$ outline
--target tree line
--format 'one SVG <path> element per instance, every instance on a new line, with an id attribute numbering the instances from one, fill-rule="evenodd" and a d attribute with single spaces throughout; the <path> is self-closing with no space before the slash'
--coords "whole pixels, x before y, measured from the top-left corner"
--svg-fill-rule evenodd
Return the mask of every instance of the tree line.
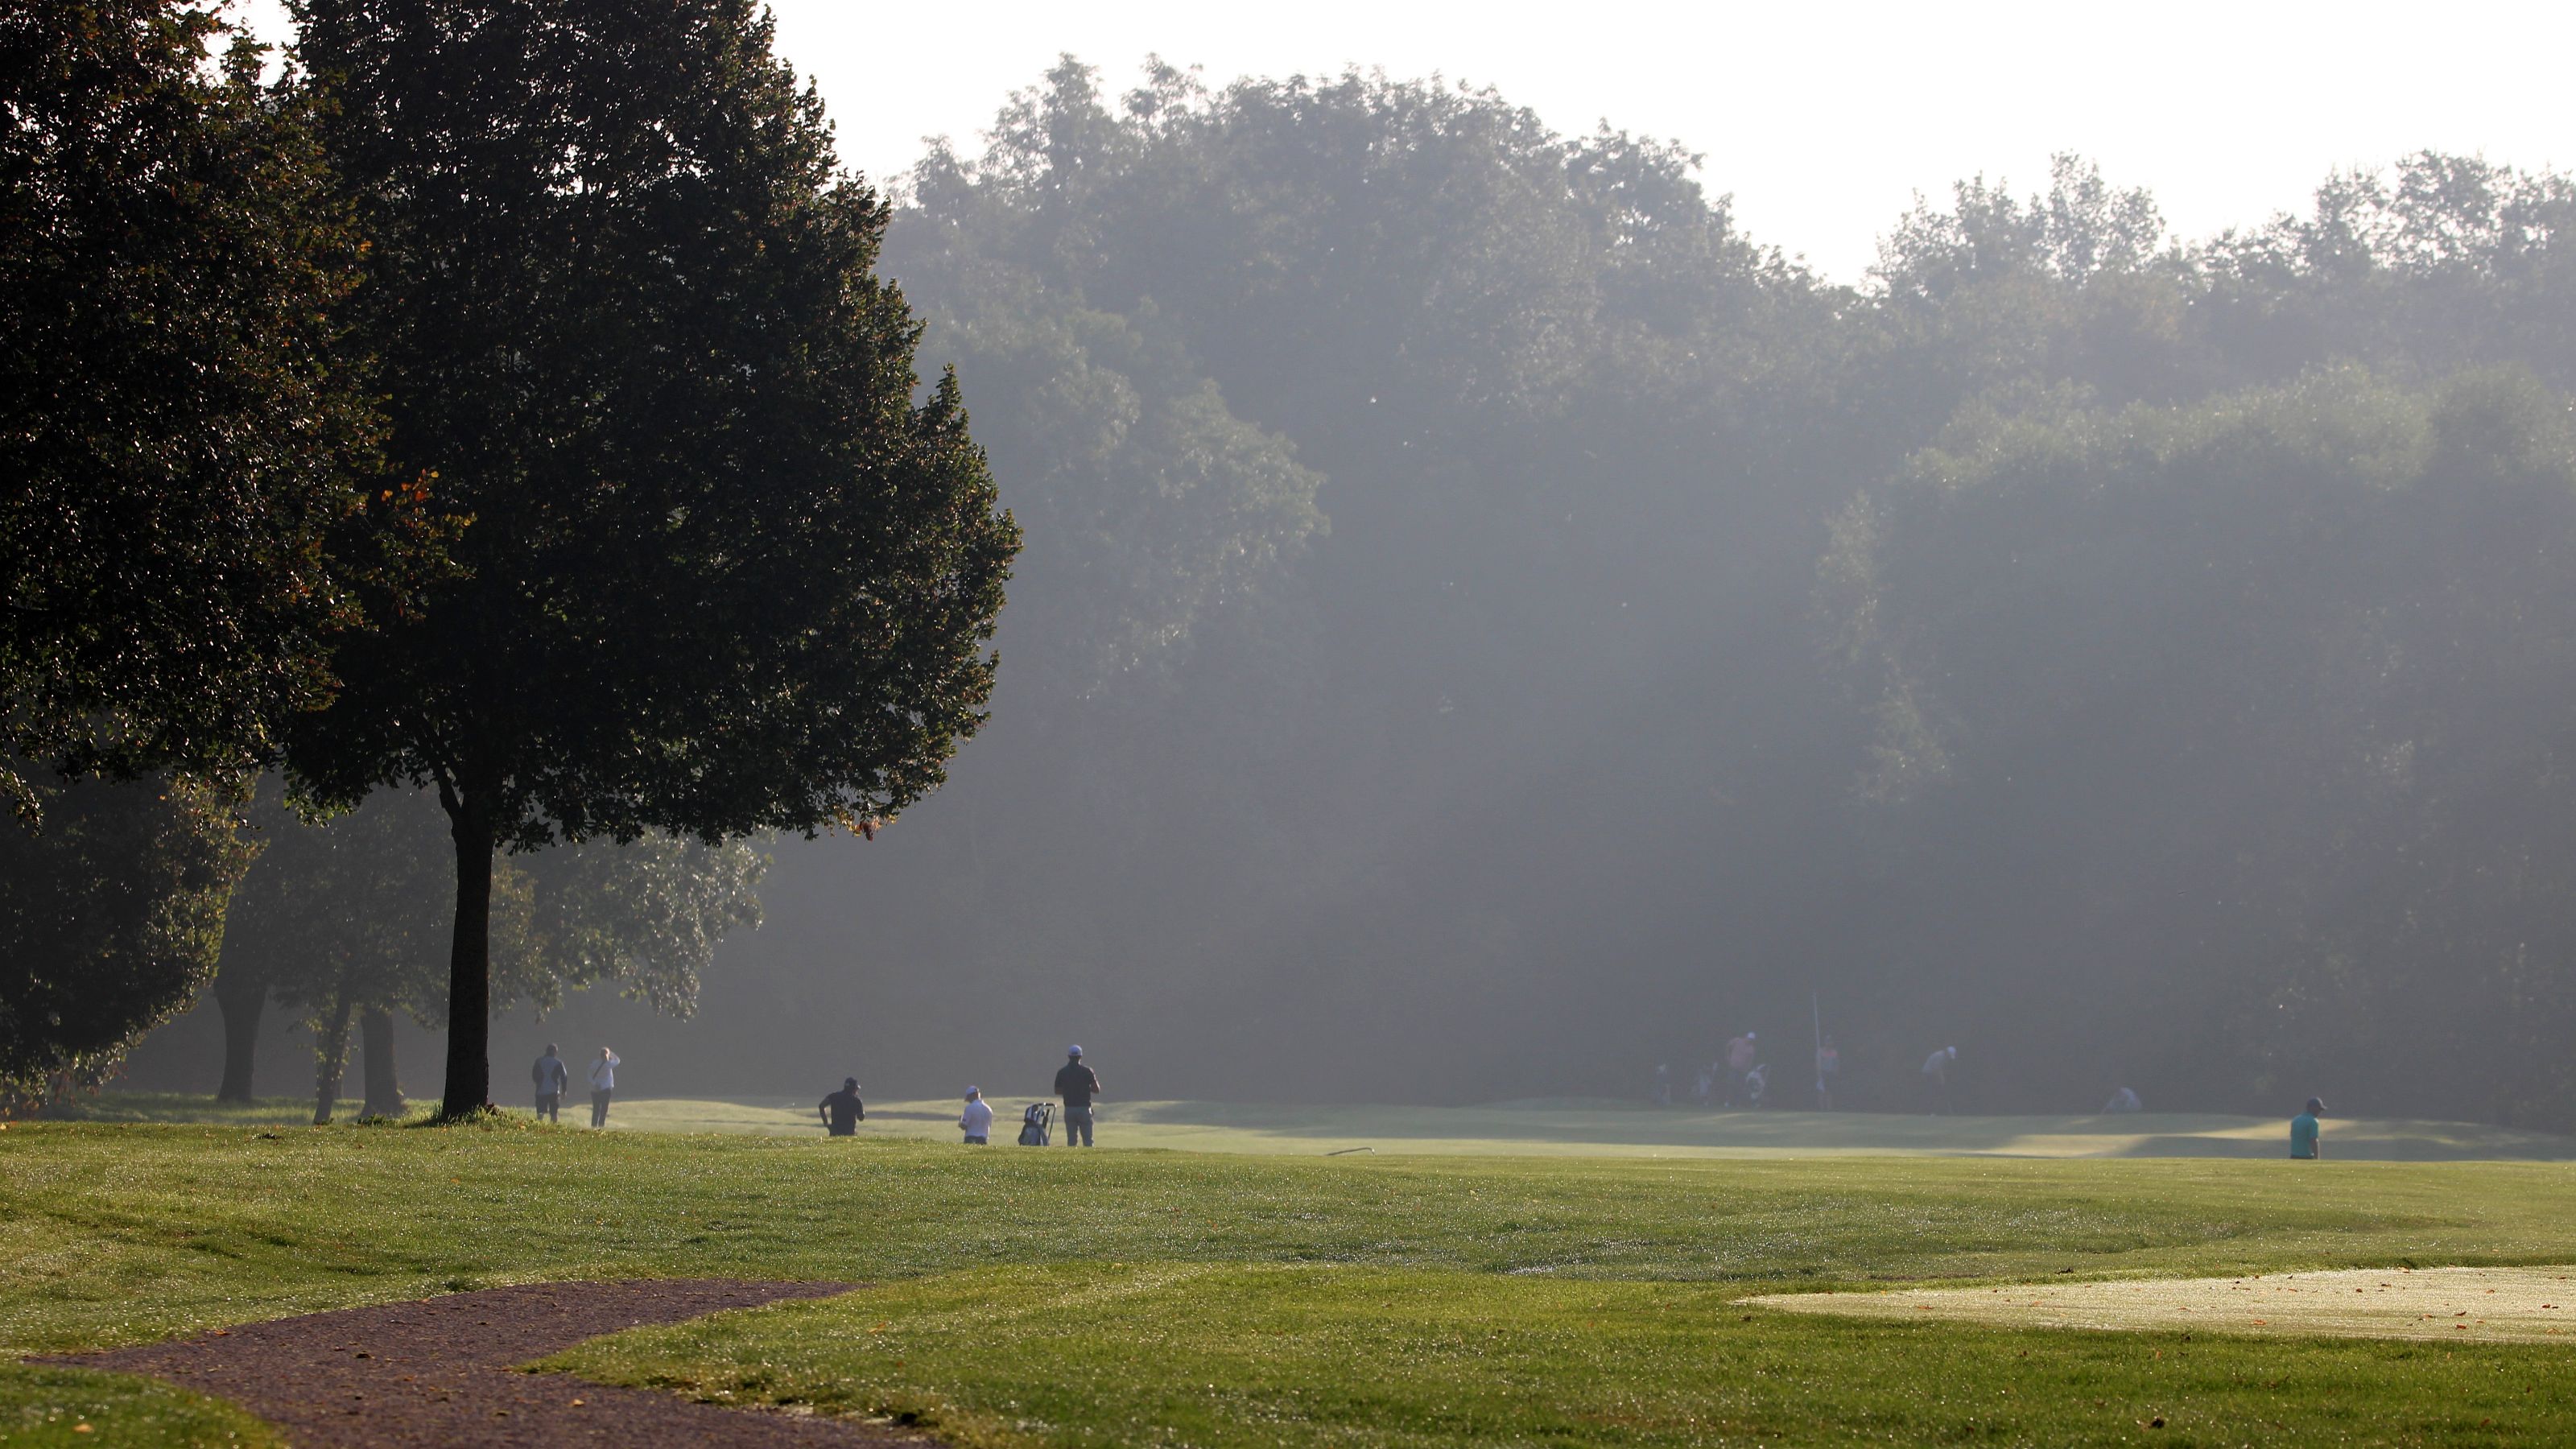
<path id="1" fill-rule="evenodd" d="M 0 1084 L 20 1092 L 105 1072 L 136 1034 L 185 1005 L 213 970 L 228 902 L 263 837 L 277 841 L 275 879 L 246 899 L 244 967 L 321 1020 L 324 1109 L 349 1021 L 399 1006 L 449 1025 L 443 1115 L 480 1111 L 488 1096 L 487 1023 L 502 1000 L 608 975 L 672 1004 L 687 999 L 711 938 L 752 913 L 747 835 L 875 826 L 940 784 L 944 759 L 982 723 L 994 673 L 989 641 L 1016 542 L 951 377 L 922 390 L 912 362 L 921 324 L 875 269 L 888 208 L 835 160 L 820 103 L 772 54 L 770 22 L 746 0 L 573 0 L 529 6 L 301 3 L 283 77 L 211 10 L 162 0 L 0 5 L 0 239 L 14 283 L 0 306 L 0 550 L 11 590 L 0 641 L 8 736 L 0 783 L 15 809 L 0 998 Z M 273 768 L 299 816 L 339 823 L 244 830 L 250 780 Z M 449 887 L 445 969 L 431 969 L 419 892 Z M 425 798 L 444 816 L 445 869 L 420 856 Z"/>
<path id="2" fill-rule="evenodd" d="M 168 150 L 217 174 L 178 191 L 102 171 L 59 234 L 134 238 L 81 212 L 247 189 L 299 249 L 205 241 L 274 265 L 257 318 L 180 325 L 224 291 L 156 286 L 193 263 L 45 242 L 13 220 L 10 417 L 30 492 L 11 495 L 8 639 L 14 798 L 64 855 L 130 850 L 138 879 L 223 883 L 251 866 L 230 818 L 244 772 L 273 762 L 307 808 L 438 800 L 458 895 L 447 1019 L 615 968 L 565 962 L 493 855 L 584 843 L 872 825 L 937 785 L 948 749 L 1002 700 L 974 763 L 834 905 L 866 923 L 881 998 L 935 1013 L 957 979 L 989 984 L 977 1029 L 1048 1035 L 1074 993 L 1174 1095 L 1462 1098 L 1627 1093 L 1750 1026 L 1781 1042 L 1819 1006 L 1859 1103 L 1893 1104 L 1930 1047 L 1956 1042 L 1972 1105 L 2088 1108 L 2127 1084 L 2155 1105 L 2264 1108 L 2330 1086 L 2352 1108 L 2565 1125 L 2576 1093 L 2550 1043 L 2570 1023 L 2561 533 L 2575 515 L 2576 278 L 2565 255 L 2576 182 L 2439 153 L 2323 179 L 2306 206 L 2208 239 L 2175 237 L 2147 194 L 2065 156 L 2035 192 L 1976 178 L 1892 221 L 1870 277 L 1836 284 L 1741 232 L 1688 150 L 1612 130 L 1567 136 L 1496 93 L 1363 74 L 1206 82 L 1159 63 L 1125 96 L 1070 59 L 1003 110 L 982 147 L 938 149 L 887 199 L 833 169 L 817 103 L 777 66 L 747 5 L 551 3 L 398 27 L 378 6 L 310 4 L 287 78 L 168 62 L 187 125 L 280 138 Z M 154 390 L 216 371 L 215 347 L 255 349 L 201 447 Z M 181 956 L 72 936 L 76 921 L 14 914 L 101 981 Z M 13 178 L 107 155 L 103 130 L 12 131 Z M 199 906 L 153 917 L 158 939 L 198 943 L 154 1010 L 186 1000 L 221 916 Z M 483 1097 L 479 1034 L 463 1031 L 448 1106 Z M 995 697 L 989 639 L 1008 566 L 1010 683 Z M 183 491 L 141 539 L 102 549 L 90 517 L 143 518 Z M 34 452 L 89 416 L 117 446 Z M 924 1031 L 886 1048 L 898 1074 L 935 1067 Z M 10 194 L 21 216 L 75 189 L 33 180 Z M 134 334 L 73 359 L 74 324 Z M 917 388 L 915 355 L 954 362 L 954 378 Z M 64 787 L 61 768 L 152 784 Z"/>
<path id="3" fill-rule="evenodd" d="M 2155 1105 L 2267 1109 L 2335 1083 L 2351 1108 L 2565 1124 L 2576 1107 L 2553 1036 L 2570 1022 L 2562 764 L 2576 688 L 2555 657 L 2572 624 L 2555 564 L 2576 508 L 2567 403 L 2576 386 L 2576 182 L 2437 153 L 2323 180 L 2309 206 L 2206 240 L 2172 235 L 2151 198 L 2065 156 L 2034 192 L 1977 178 L 1893 221 L 1870 277 L 1838 285 L 1740 232 L 1685 150 L 1609 130 L 1568 137 L 1496 93 L 1362 74 L 1207 83 L 1164 65 L 1122 96 L 1070 59 L 1003 110 L 980 151 L 939 150 L 911 176 L 886 255 L 979 400 L 978 426 L 1031 538 L 1003 641 L 1024 663 L 976 763 L 857 897 L 937 922 L 901 943 L 925 975 L 994 981 L 1004 1028 L 1043 1032 L 1055 983 L 1077 981 L 1176 1095 L 1483 1099 L 1582 1091 L 1642 1096 L 1656 1062 L 1697 1063 L 1749 1026 L 1803 1054 L 1815 1001 L 1859 1102 L 1902 1103 L 1926 1050 L 1960 1044 L 1965 1099 L 1992 1108 L 2090 1110 L 2123 1084 Z"/>

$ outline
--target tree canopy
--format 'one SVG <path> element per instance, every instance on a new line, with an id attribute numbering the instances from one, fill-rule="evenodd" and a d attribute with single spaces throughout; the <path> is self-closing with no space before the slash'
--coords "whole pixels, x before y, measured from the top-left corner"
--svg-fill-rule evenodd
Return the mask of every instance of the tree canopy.
<path id="1" fill-rule="evenodd" d="M 446 1110 L 473 1110 L 486 1095 L 485 885 L 492 850 L 663 830 L 714 841 L 759 830 L 855 827 L 894 814 L 940 783 L 947 755 L 981 723 L 993 673 L 988 640 L 1015 542 L 950 379 L 915 397 L 917 324 L 900 293 L 872 273 L 887 208 L 835 163 L 819 102 L 772 56 L 770 23 L 746 0 L 558 0 L 509 7 L 308 0 L 296 53 L 329 103 L 321 134 L 371 248 L 350 314 L 355 336 L 379 358 L 395 474 L 434 473 L 442 498 L 474 519 L 451 550 L 460 572 L 337 653 L 343 692 L 291 740 L 290 768 L 317 799 L 346 803 L 390 782 L 433 786 L 450 813 L 460 863 Z"/>
<path id="2" fill-rule="evenodd" d="M 0 4 L 0 316 L 0 731 L 0 792 L 30 821 L 38 799 L 24 762 L 113 771 L 241 772 L 270 754 L 281 719 L 329 697 L 328 641 L 359 618 L 351 577 L 404 529 L 390 526 L 373 542 L 345 536 L 364 503 L 355 469 L 375 437 L 361 356 L 339 346 L 333 310 L 355 282 L 358 239 L 315 151 L 300 91 L 260 84 L 260 52 L 205 10 L 163 0 Z M 387 478 L 376 513 L 387 521 L 420 510 L 417 488 Z"/>
<path id="3" fill-rule="evenodd" d="M 111 1074 L 135 1038 L 185 1009 L 215 972 L 229 894 L 254 852 L 239 836 L 227 801 L 204 786 L 147 779 L 37 788 L 47 824 L 39 833 L 0 822 L 0 1100 L 42 1099 L 60 1085 L 92 1086 Z"/>
<path id="4" fill-rule="evenodd" d="M 2206 239 L 2174 236 L 2150 195 L 2065 156 L 2034 191 L 1977 178 L 1893 221 L 1873 277 L 1831 286 L 1742 235 L 1688 153 L 1612 131 L 1567 137 L 1496 94 L 1360 74 L 1206 85 L 1164 66 L 1123 97 L 1070 60 L 1004 109 L 980 154 L 934 153 L 889 234 L 887 264 L 935 324 L 925 344 L 983 398 L 1007 499 L 1037 523 L 1003 647 L 1023 658 L 976 765 L 852 892 L 905 970 L 883 990 L 935 1018 L 943 979 L 992 982 L 998 998 L 956 1032 L 1045 1033 L 1055 1003 L 1016 984 L 1080 978 L 1171 1092 L 1469 1098 L 1642 1089 L 1657 1061 L 1694 1065 L 1748 1025 L 1785 1040 L 1819 998 L 1855 1101 L 1894 1105 L 1930 1047 L 1958 1041 L 1970 1105 L 2091 1108 L 2121 1084 L 2160 1104 L 2244 1107 L 2413 1055 L 2397 1110 L 2564 1122 L 2576 1108 L 2534 1035 L 2551 1031 L 2547 807 L 2565 705 L 2551 662 L 2560 414 L 2575 383 L 2565 178 L 2438 154 L 2322 180 L 2311 207 Z M 1199 395 L 1260 450 L 1201 449 L 1205 482 L 1154 492 L 1148 398 Z M 1224 587 L 1156 532 L 1224 546 Z"/>

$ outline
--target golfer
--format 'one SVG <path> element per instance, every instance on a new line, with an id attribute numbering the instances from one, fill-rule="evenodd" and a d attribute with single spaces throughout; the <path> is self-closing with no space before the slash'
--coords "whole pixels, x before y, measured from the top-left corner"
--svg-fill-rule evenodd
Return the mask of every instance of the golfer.
<path id="1" fill-rule="evenodd" d="M 1725 1049 L 1725 1062 L 1728 1086 L 1726 1104 L 1731 1107 L 1749 1098 L 1748 1079 L 1758 1060 L 1759 1053 L 1757 1033 L 1749 1031 L 1727 1042 Z"/>
<path id="2" fill-rule="evenodd" d="M 569 1083 L 569 1068 L 560 1058 L 558 1044 L 548 1043 L 544 1053 L 532 1066 L 532 1078 L 535 1088 L 535 1107 L 537 1118 L 558 1123 L 561 1098 Z"/>
<path id="3" fill-rule="evenodd" d="M 858 1083 L 854 1077 L 845 1078 L 842 1089 L 828 1095 L 818 1103 L 818 1114 L 831 1137 L 854 1137 L 856 1125 L 864 1119 L 864 1105 L 858 1094 Z"/>
<path id="4" fill-rule="evenodd" d="M 1935 1116 L 1951 1112 L 1950 1071 L 1957 1058 L 1957 1050 L 1954 1045 L 1937 1050 L 1926 1059 L 1923 1068 L 1928 1093 L 1934 1104 L 1930 1110 Z"/>
<path id="5" fill-rule="evenodd" d="M 623 1061 L 608 1047 L 603 1045 L 587 1071 L 591 1093 L 593 1129 L 604 1128 L 614 1090 L 615 1068 Z"/>
<path id="6" fill-rule="evenodd" d="M 964 1145 L 988 1145 L 993 1112 L 985 1101 L 978 1087 L 970 1086 L 966 1093 L 964 1106 L 958 1124 L 963 1135 Z"/>
<path id="7" fill-rule="evenodd" d="M 2313 1160 L 2321 1157 L 2319 1119 L 2326 1108 L 2320 1098 L 2307 1099 L 2303 1112 L 2292 1119 L 2290 1126 L 2290 1158 L 2298 1160 Z"/>
<path id="8" fill-rule="evenodd" d="M 1078 1044 L 1068 1047 L 1068 1060 L 1056 1075 L 1054 1084 L 1057 1095 L 1063 1100 L 1066 1145 L 1092 1146 L 1093 1134 L 1093 1098 L 1102 1091 L 1097 1076 L 1083 1061 L 1083 1050 Z"/>

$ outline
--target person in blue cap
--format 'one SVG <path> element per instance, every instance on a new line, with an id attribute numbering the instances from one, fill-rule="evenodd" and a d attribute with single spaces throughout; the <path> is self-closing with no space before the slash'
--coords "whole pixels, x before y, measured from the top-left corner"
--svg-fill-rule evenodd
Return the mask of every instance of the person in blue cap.
<path id="1" fill-rule="evenodd" d="M 1102 1091 L 1097 1076 L 1083 1061 L 1083 1050 L 1078 1044 L 1068 1047 L 1068 1060 L 1055 1076 L 1055 1091 L 1064 1103 L 1064 1145 L 1093 1146 L 1093 1120 L 1092 1099 Z"/>

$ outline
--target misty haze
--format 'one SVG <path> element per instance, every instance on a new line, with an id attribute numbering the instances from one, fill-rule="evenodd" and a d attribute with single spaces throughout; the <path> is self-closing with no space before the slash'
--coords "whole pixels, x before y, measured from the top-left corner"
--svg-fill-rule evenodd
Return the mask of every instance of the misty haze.
<path id="1" fill-rule="evenodd" d="M 2539 134 L 2358 156 L 2213 226 L 2217 179 L 2139 173 L 2087 150 L 1999 157 L 1826 244 L 1812 226 L 1886 179 L 1817 177 L 1799 218 L 1759 134 L 1659 140 L 1674 62 L 1639 60 L 1638 119 L 1595 118 L 1431 67 L 1201 70 L 1164 56 L 1064 54 L 946 140 L 953 94 L 1020 44 L 962 14 L 868 38 L 802 0 L 291 1 L 225 18 L 170 0 L 1 5 L 0 266 L 6 620 L 0 620 L 0 1215 L 27 1239 L 0 1297 L 0 1423 L 135 1429 L 145 1442 L 635 1442 L 1035 1444 L 1924 1442 L 2109 1443 L 2142 1426 L 2413 1444 L 2576 1435 L 2560 1340 L 2576 1255 L 2576 500 L 2576 183 Z M 833 117 L 879 80 L 933 135 L 901 170 L 865 174 Z M 2104 133 L 2056 75 L 2006 127 L 2022 146 Z M 1802 140 L 1917 124 L 1857 79 Z M 1590 35 L 1546 95 L 1602 83 Z M 2165 87 L 2161 51 L 2116 72 L 2107 90 Z M 2380 132 L 2329 114 L 2280 144 Z M 880 156 L 896 99 L 853 104 Z M 2210 76 L 2300 64 L 2245 51 Z"/>
<path id="2" fill-rule="evenodd" d="M 1130 1098 L 1438 1102 L 1650 1094 L 1659 1064 L 1685 1079 L 1754 1030 L 1801 1101 L 1818 1027 L 1840 1051 L 1845 1105 L 1914 1110 L 1926 1051 L 1959 1046 L 1958 1093 L 1978 1111 L 2081 1112 L 2128 1085 L 2160 1108 L 2254 1110 L 2325 1087 L 2368 1112 L 2566 1126 L 2575 1105 L 2555 1042 L 2576 1019 L 2565 973 L 2571 611 L 2551 565 L 2576 519 L 2564 398 L 2576 375 L 2576 291 L 2555 244 L 2576 200 L 2565 178 L 2467 157 L 2407 157 L 2215 238 L 2169 234 L 2145 184 L 2068 156 L 2031 183 L 1969 181 L 1889 224 L 1860 287 L 1824 284 L 1738 230 L 1690 155 L 1619 134 L 1570 139 L 1501 96 L 1367 76 L 1209 85 L 1175 71 L 1122 98 L 1070 61 L 1004 111 L 984 151 L 935 154 L 904 180 L 883 266 L 928 319 L 924 365 L 953 364 L 1025 545 L 1002 622 L 992 725 L 958 754 L 949 783 L 874 840 L 767 838 L 761 928 L 724 941 L 691 1019 L 659 1018 L 594 989 L 495 1030 L 502 1057 L 556 1036 L 617 1041 L 641 1093 L 786 1095 L 851 1074 L 895 1097 L 945 1097 L 978 1080 L 1038 1092 L 1065 1042 L 1086 1042 Z M 137 1054 L 137 1082 L 202 1089 L 217 1033 L 192 1017 Z M 271 1026 L 267 1082 L 302 1076 L 293 1035 Z"/>

